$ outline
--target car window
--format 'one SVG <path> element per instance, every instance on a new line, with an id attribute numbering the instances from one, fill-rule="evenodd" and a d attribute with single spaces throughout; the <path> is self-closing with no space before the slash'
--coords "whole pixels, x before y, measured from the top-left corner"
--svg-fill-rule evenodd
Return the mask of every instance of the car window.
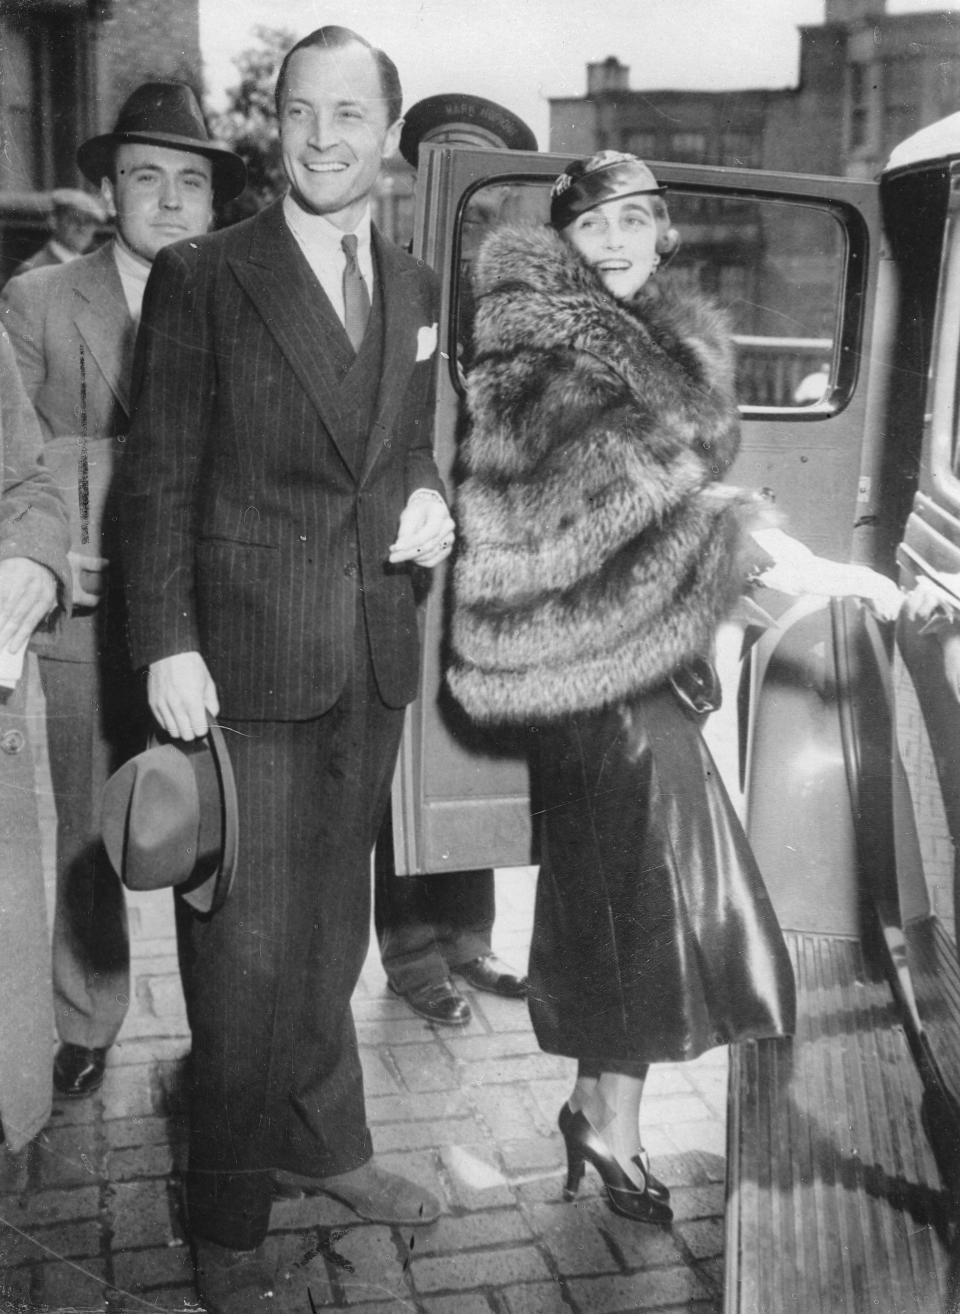
<path id="1" fill-rule="evenodd" d="M 671 188 L 667 195 L 671 220 L 682 236 L 679 250 L 669 263 L 669 278 L 712 295 L 730 313 L 738 354 L 738 401 L 745 411 L 782 409 L 824 413 L 842 406 L 853 379 L 840 383 L 838 361 L 847 247 L 844 227 L 835 214 L 821 205 Z M 545 223 L 548 217 L 550 179 L 500 181 L 470 191 L 461 204 L 457 227 L 455 307 L 457 375 L 469 366 L 473 304 L 471 272 L 481 241 L 492 228 L 511 223 Z"/>

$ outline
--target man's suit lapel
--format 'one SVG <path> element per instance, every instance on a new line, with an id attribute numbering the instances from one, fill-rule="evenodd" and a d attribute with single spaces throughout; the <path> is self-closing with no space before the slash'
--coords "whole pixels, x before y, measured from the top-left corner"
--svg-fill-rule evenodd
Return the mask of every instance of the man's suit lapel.
<path id="1" fill-rule="evenodd" d="M 232 257 L 231 267 L 321 417 L 348 468 L 354 468 L 349 451 L 341 445 L 342 410 L 340 403 L 340 385 L 327 343 L 342 336 L 341 324 L 283 219 L 282 203 L 276 202 L 261 213 L 255 222 L 247 257 Z"/>
<path id="2" fill-rule="evenodd" d="M 83 341 L 128 418 L 131 412 L 130 386 L 135 338 L 135 332 L 112 251 L 112 243 L 108 244 L 89 261 L 76 262 L 73 289 L 75 305 L 74 322 Z"/>
<path id="3" fill-rule="evenodd" d="M 383 358 L 375 419 L 367 446 L 362 480 L 368 476 L 378 456 L 383 451 L 383 438 L 393 426 L 415 363 L 417 332 L 423 322 L 415 292 L 415 274 L 396 247 L 386 242 L 374 227 L 372 235 L 378 272 L 381 281 L 384 313 Z"/>

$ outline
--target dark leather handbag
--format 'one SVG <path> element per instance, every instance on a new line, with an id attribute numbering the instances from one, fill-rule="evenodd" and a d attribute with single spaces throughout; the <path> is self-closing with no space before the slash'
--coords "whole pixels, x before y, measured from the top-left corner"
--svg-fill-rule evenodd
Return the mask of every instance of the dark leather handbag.
<path id="1" fill-rule="evenodd" d="M 719 709 L 722 703 L 722 689 L 718 673 L 712 661 L 705 656 L 696 656 L 683 664 L 669 678 L 669 682 L 680 703 L 697 717 L 703 717 Z"/>

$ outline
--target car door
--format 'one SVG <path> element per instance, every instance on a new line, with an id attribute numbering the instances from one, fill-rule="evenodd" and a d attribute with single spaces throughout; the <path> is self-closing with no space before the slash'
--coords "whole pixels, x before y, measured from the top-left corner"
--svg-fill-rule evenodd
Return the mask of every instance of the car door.
<path id="1" fill-rule="evenodd" d="M 912 766 L 912 785 L 926 875 L 935 911 L 953 921 L 955 906 L 954 853 L 960 841 L 960 704 L 946 676 L 944 636 L 953 631 L 960 635 L 960 305 L 960 161 L 934 162 L 891 182 L 890 187 L 940 193 L 939 203 L 933 209 L 937 225 L 929 234 L 915 231 L 921 208 L 914 203 L 908 239 L 915 248 L 928 253 L 926 278 L 931 287 L 928 314 L 914 317 L 927 323 L 927 337 L 917 366 L 923 369 L 925 401 L 915 492 L 898 554 L 901 586 L 908 592 L 921 584 L 931 602 L 915 619 L 905 611 L 898 626 L 899 650 L 910 678 L 901 695 L 908 708 L 915 703 L 924 731 L 913 734 L 902 724 L 905 757 Z"/>
<path id="2" fill-rule="evenodd" d="M 929 393 L 917 490 L 899 554 L 904 583 L 908 588 L 922 578 L 942 593 L 944 609 L 949 610 L 960 596 L 960 403 L 957 364 L 960 357 L 960 161 L 950 167 L 949 196 L 941 253 L 938 291 L 934 320 Z"/>
<path id="3" fill-rule="evenodd" d="M 864 349 L 873 332 L 881 261 L 878 192 L 874 183 L 654 162 L 652 168 L 669 189 L 667 199 L 683 242 L 667 276 L 704 289 L 730 309 L 737 340 L 744 442 L 730 480 L 770 491 L 788 529 L 815 550 L 835 558 L 873 561 L 879 552 L 878 454 L 864 440 L 876 354 Z M 424 608 L 424 653 L 420 695 L 409 711 L 394 789 L 393 814 L 397 872 L 439 872 L 477 867 L 523 865 L 537 861 L 523 734 L 490 734 L 470 725 L 443 688 L 444 643 L 449 577 L 437 570 Z M 450 488 L 454 489 L 457 444 L 466 422 L 464 376 L 469 367 L 470 265 L 481 236 L 492 224 L 545 221 L 551 182 L 569 160 L 563 156 L 429 145 L 420 150 L 414 253 L 439 272 L 442 293 L 435 433 L 438 462 Z"/>

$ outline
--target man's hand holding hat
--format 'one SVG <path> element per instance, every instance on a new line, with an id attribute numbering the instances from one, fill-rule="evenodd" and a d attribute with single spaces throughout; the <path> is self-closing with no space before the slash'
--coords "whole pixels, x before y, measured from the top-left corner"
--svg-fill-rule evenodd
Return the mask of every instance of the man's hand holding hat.
<path id="1" fill-rule="evenodd" d="M 172 655 L 152 663 L 148 670 L 147 692 L 150 708 L 159 725 L 173 738 L 189 741 L 206 736 L 208 728 L 208 715 L 215 718 L 219 713 L 219 702 L 215 685 L 204 660 L 199 652 L 190 651 Z"/>

